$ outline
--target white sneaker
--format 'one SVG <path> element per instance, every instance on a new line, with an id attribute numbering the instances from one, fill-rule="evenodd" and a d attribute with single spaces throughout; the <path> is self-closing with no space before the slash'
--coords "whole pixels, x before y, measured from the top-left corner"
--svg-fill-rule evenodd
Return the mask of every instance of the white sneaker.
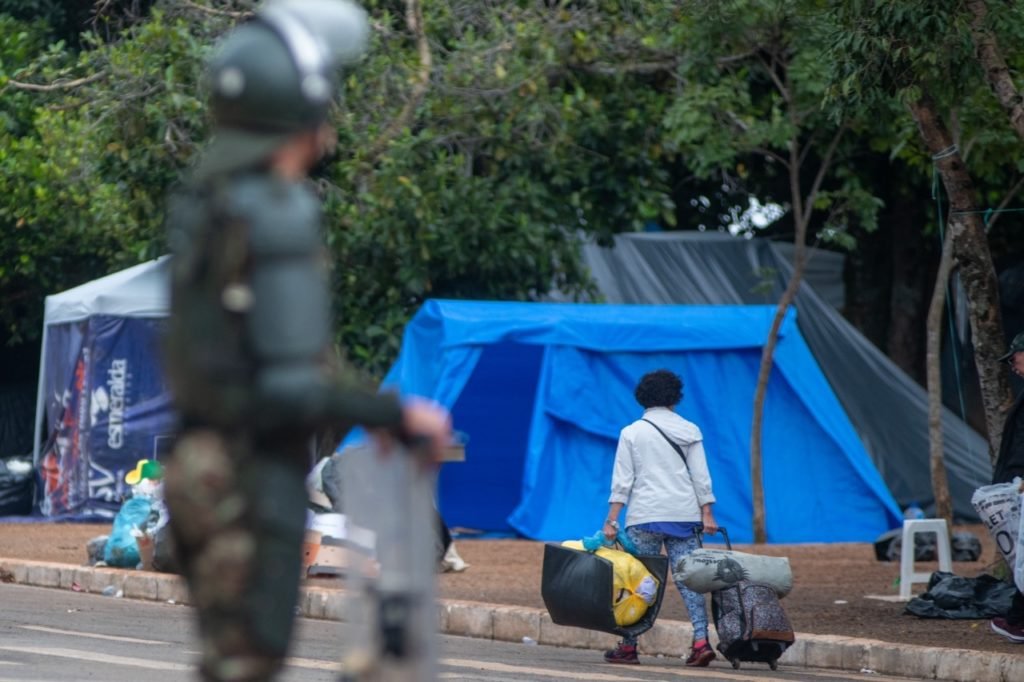
<path id="1" fill-rule="evenodd" d="M 461 572 L 466 570 L 470 565 L 463 560 L 458 554 L 453 543 L 449 545 L 441 562 L 441 568 L 442 572 Z"/>

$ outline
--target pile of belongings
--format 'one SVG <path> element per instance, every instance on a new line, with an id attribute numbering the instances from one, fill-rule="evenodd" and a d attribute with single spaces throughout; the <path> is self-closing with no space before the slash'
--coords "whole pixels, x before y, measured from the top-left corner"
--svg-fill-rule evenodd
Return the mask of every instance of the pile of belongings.
<path id="1" fill-rule="evenodd" d="M 772 670 L 777 670 L 779 659 L 796 639 L 791 623 L 779 600 L 792 590 L 793 580 L 788 558 L 749 554 L 733 550 L 725 529 L 720 527 L 717 532 L 722 533 L 727 549 L 698 549 L 680 558 L 673 571 L 674 576 L 696 593 L 711 593 L 712 615 L 719 640 L 717 648 L 736 670 L 745 662 L 767 663 Z"/>
<path id="2" fill-rule="evenodd" d="M 1001 555 L 1009 568 L 1017 589 L 1024 592 L 1024 525 L 1021 512 L 1022 502 L 1024 498 L 1024 481 L 1018 477 L 1011 482 L 984 486 L 976 490 L 972 498 L 972 504 L 991 535 Z"/>
<path id="3" fill-rule="evenodd" d="M 979 487 L 972 496 L 972 504 L 992 537 L 1013 578 L 1013 583 L 1000 580 L 992 575 L 983 574 L 973 579 L 942 572 L 934 572 L 930 578 L 927 591 L 907 604 L 904 612 L 924 618 L 966 619 L 987 619 L 1005 614 L 1010 609 L 1015 589 L 1024 589 L 1024 527 L 1021 522 L 1021 505 L 1024 498 L 1024 484 L 1019 477 L 1010 482 Z"/>
<path id="4" fill-rule="evenodd" d="M 166 571 L 174 571 L 173 551 L 170 538 L 169 517 L 163 494 L 163 468 L 157 460 L 138 460 L 136 467 L 125 475 L 125 482 L 130 488 L 130 497 L 124 501 L 114 520 L 110 535 L 94 537 L 87 545 L 88 560 L 91 565 Z"/>
<path id="5" fill-rule="evenodd" d="M 612 543 L 605 543 L 603 533 L 578 541 L 567 541 L 562 543 L 563 547 L 591 552 L 602 558 L 606 559 L 612 564 L 613 582 L 612 607 L 616 624 L 620 626 L 633 625 L 641 619 L 655 600 L 658 592 L 658 581 L 634 555 L 635 549 L 631 543 L 627 545 L 633 552 L 614 549 Z M 628 542 L 628 537 L 623 535 L 624 539 Z"/>
<path id="6" fill-rule="evenodd" d="M 728 549 L 700 548 L 681 558 L 675 567 L 674 572 L 690 589 L 698 593 L 707 593 L 714 592 L 733 586 L 742 580 L 766 585 L 772 588 L 780 599 L 784 597 L 792 590 L 793 578 L 788 558 L 756 555 Z"/>
<path id="7" fill-rule="evenodd" d="M 342 455 L 332 454 L 320 460 L 306 478 L 306 487 L 309 498 L 305 538 L 303 549 L 305 570 L 308 576 L 340 576 L 345 574 L 349 559 L 345 551 L 353 549 L 372 556 L 374 541 L 372 535 L 357 527 L 348 527 L 342 500 L 343 476 Z M 438 512 L 436 516 L 438 569 L 443 572 L 463 572 L 470 566 L 457 552 L 449 530 Z"/>
<path id="8" fill-rule="evenodd" d="M 978 561 L 981 555 L 981 543 L 977 536 L 967 531 L 957 531 L 951 535 L 951 548 L 952 560 L 956 562 Z M 886 561 L 895 562 L 900 560 L 902 548 L 902 527 L 885 532 L 874 543 L 875 556 L 878 561 Z M 937 559 L 937 539 L 934 532 L 924 532 L 914 534 L 914 560 L 918 562 L 933 561 Z"/>
<path id="9" fill-rule="evenodd" d="M 905 613 L 924 618 L 957 619 L 988 619 L 1005 614 L 1009 610 L 1015 590 L 1013 585 L 986 574 L 973 578 L 964 577 L 945 572 L 936 571 L 930 576 L 926 593 L 910 600 L 905 608 Z"/>
<path id="10" fill-rule="evenodd" d="M 542 597 L 553 623 L 612 633 L 621 636 L 638 636 L 652 627 L 660 609 L 668 571 L 667 557 L 640 555 L 625 533 L 620 531 L 615 541 L 609 542 L 600 531 L 592 536 L 559 544 L 545 544 L 541 586 Z"/>

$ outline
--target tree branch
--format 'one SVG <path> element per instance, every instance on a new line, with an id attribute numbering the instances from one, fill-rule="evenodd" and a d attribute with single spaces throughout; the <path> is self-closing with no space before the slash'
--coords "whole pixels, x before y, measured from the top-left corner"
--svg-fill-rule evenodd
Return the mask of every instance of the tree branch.
<path id="1" fill-rule="evenodd" d="M 813 147 L 814 140 L 818 131 L 813 130 L 799 157 L 799 165 L 802 167 L 809 153 Z"/>
<path id="2" fill-rule="evenodd" d="M 370 148 L 366 158 L 371 164 L 382 154 L 393 140 L 410 122 L 416 109 L 424 98 L 428 89 L 432 65 L 432 57 L 428 40 L 425 31 L 420 0 L 406 0 L 406 19 L 407 25 L 416 38 L 420 64 L 417 79 L 402 110 Z"/>
<path id="3" fill-rule="evenodd" d="M 943 457 L 943 436 L 941 416 L 942 410 L 940 356 L 942 332 L 942 317 L 949 278 L 953 264 L 953 231 L 949 230 L 944 237 L 937 275 L 928 310 L 926 323 L 927 339 L 926 349 L 930 467 L 932 487 L 935 499 L 936 517 L 946 519 L 948 528 L 952 528 L 952 511 L 946 470 Z"/>
<path id="4" fill-rule="evenodd" d="M 721 66 L 725 66 L 737 62 L 743 61 L 758 54 L 757 48 L 749 51 L 733 55 L 717 58 L 715 61 L 716 65 Z"/>
<path id="5" fill-rule="evenodd" d="M 182 4 L 192 9 L 212 15 L 232 18 L 237 19 L 244 19 L 254 16 L 255 13 L 251 11 L 234 11 L 218 9 L 201 5 L 190 0 L 181 0 Z"/>
<path id="6" fill-rule="evenodd" d="M 572 68 L 591 74 L 609 76 L 624 74 L 631 74 L 648 75 L 657 73 L 674 71 L 678 64 L 677 60 L 667 60 L 652 62 L 638 62 L 618 64 L 606 63 L 583 63 L 571 65 Z"/>
<path id="7" fill-rule="evenodd" d="M 997 38 L 987 25 L 987 16 L 988 10 L 986 0 L 968 0 L 966 4 L 972 15 L 970 23 L 972 39 L 975 45 L 977 58 L 983 69 L 987 81 L 994 94 L 1009 116 L 1011 125 L 1020 137 L 1024 140 L 1024 99 L 1014 83 L 1008 66 L 999 47 Z"/>
<path id="8" fill-rule="evenodd" d="M 777 162 L 787 169 L 790 167 L 790 161 L 781 155 L 768 148 L 759 146 L 753 148 L 752 151 L 766 158 Z M 728 118 L 730 123 L 741 133 L 746 133 L 750 127 L 731 111 L 726 111 L 725 114 Z"/>
<path id="9" fill-rule="evenodd" d="M 806 265 L 806 231 L 814 202 L 810 201 L 804 208 L 800 184 L 800 160 L 802 156 L 799 141 L 799 121 L 792 90 L 788 64 L 781 62 L 785 72 L 781 81 L 775 73 L 775 53 L 770 64 L 765 63 L 763 56 L 759 55 L 787 104 L 788 114 L 793 126 L 793 136 L 788 145 L 789 153 L 789 164 L 788 168 L 795 227 L 793 269 L 776 309 L 762 352 L 752 411 L 751 440 L 752 520 L 755 544 L 767 542 L 765 499 L 763 483 L 763 455 L 761 445 L 764 404 L 779 331 L 787 310 L 794 300 L 799 289 Z M 822 178 L 830 163 L 838 139 L 834 138 L 822 162 L 809 197 L 815 195 Z"/>
<path id="10" fill-rule="evenodd" d="M 1002 214 L 1001 212 L 1024 186 L 1024 176 L 1022 176 L 1008 192 L 994 210 L 991 217 L 985 227 L 987 233 L 989 232 Z"/>
<path id="11" fill-rule="evenodd" d="M 791 95 L 790 89 L 782 81 L 775 72 L 774 56 L 771 64 L 759 53 L 757 55 L 759 60 L 775 85 L 779 93 L 788 104 L 790 103 Z"/>
<path id="12" fill-rule="evenodd" d="M 805 206 L 812 207 L 815 201 L 821 185 L 831 165 L 831 163 L 839 142 L 845 130 L 845 125 L 841 125 L 837 130 L 831 141 L 821 162 L 805 202 Z M 808 209 L 804 217 L 805 223 L 805 228 L 812 210 Z"/>
<path id="13" fill-rule="evenodd" d="M 68 81 L 61 81 L 59 80 L 49 84 L 39 84 L 27 83 L 9 79 L 6 85 L 21 90 L 36 92 L 51 92 L 76 88 L 99 80 L 103 78 L 107 75 L 105 71 L 101 71 L 87 77 Z"/>
<path id="14" fill-rule="evenodd" d="M 755 147 L 752 151 L 765 157 L 779 163 L 786 168 L 790 168 L 790 161 L 779 154 L 769 149 L 760 147 Z"/>
<path id="15" fill-rule="evenodd" d="M 795 107 L 789 105 L 788 110 L 790 120 L 793 126 L 793 136 L 788 144 L 789 154 L 789 162 L 788 166 L 790 191 L 794 214 L 794 220 L 797 244 L 793 260 L 800 260 L 802 256 L 802 250 L 805 239 L 805 232 L 808 221 L 804 214 L 803 196 L 800 184 L 800 164 L 801 152 L 799 142 L 799 122 L 796 118 Z M 788 71 L 786 78 L 788 86 Z M 783 92 L 788 91 L 784 87 Z M 787 101 L 789 97 L 785 95 Z"/>

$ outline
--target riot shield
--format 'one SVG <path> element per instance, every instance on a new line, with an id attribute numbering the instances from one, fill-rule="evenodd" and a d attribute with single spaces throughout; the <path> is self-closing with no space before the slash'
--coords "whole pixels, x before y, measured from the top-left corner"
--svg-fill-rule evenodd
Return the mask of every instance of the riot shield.
<path id="1" fill-rule="evenodd" d="M 379 452 L 371 445 L 346 449 L 342 454 L 342 506 L 345 518 L 346 584 L 346 619 L 353 625 L 343 645 L 341 682 L 433 682 L 436 678 L 438 616 L 435 602 L 436 547 L 435 511 L 436 468 L 397 444 L 390 452 Z"/>

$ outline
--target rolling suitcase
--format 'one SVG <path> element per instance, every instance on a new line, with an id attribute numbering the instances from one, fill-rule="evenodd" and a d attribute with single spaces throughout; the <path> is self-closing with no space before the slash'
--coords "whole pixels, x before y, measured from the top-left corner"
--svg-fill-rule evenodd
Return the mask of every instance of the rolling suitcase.
<path id="1" fill-rule="evenodd" d="M 732 586 L 712 592 L 712 616 L 719 639 L 718 649 L 735 669 L 739 669 L 742 662 L 766 662 L 772 670 L 777 670 L 777 660 L 795 640 L 795 634 L 773 586 L 740 579 Z M 721 529 L 728 548 L 732 549 L 727 533 Z"/>

